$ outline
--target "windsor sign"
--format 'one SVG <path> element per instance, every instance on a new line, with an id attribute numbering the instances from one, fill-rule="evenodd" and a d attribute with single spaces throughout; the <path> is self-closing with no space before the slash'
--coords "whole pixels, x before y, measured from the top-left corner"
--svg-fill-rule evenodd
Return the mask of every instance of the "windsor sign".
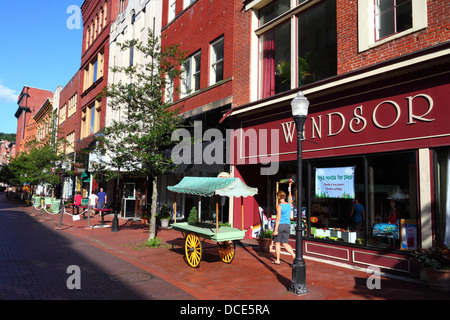
<path id="1" fill-rule="evenodd" d="M 305 143 L 303 153 L 307 157 L 309 152 L 312 157 L 323 157 L 333 155 L 388 151 L 393 149 L 393 144 L 398 149 L 430 147 L 430 143 L 443 139 L 442 145 L 450 144 L 450 128 L 447 122 L 450 117 L 450 108 L 445 107 L 450 84 L 422 91 L 350 105 L 330 107 L 327 111 L 313 112 L 308 116 L 304 132 L 306 141 L 317 143 Z M 175 164 L 229 164 L 233 165 L 262 164 L 260 175 L 272 175 L 278 172 L 280 161 L 296 160 L 297 130 L 291 115 L 286 110 L 277 113 L 261 114 L 258 118 L 250 117 L 240 122 L 240 127 L 222 132 L 217 129 L 203 130 L 201 121 L 194 123 L 194 138 L 187 129 L 176 130 L 172 135 L 172 140 L 178 144 L 172 149 L 171 158 Z M 329 191 L 331 187 L 323 189 Z M 310 109 L 314 111 L 314 105 Z"/>
<path id="2" fill-rule="evenodd" d="M 303 152 L 305 157 L 323 157 L 333 155 L 357 154 L 386 151 L 395 149 L 431 147 L 431 143 L 447 144 L 450 140 L 450 128 L 446 119 L 450 119 L 450 108 L 446 108 L 450 86 L 446 84 L 424 90 L 395 95 L 389 97 L 349 104 L 342 103 L 334 105 L 330 104 L 316 106 L 312 102 L 304 130 L 304 137 L 306 141 L 303 145 Z M 274 130 L 279 131 L 279 139 L 276 143 L 269 138 L 270 144 L 259 150 L 255 150 L 255 146 L 249 147 L 248 143 L 239 145 L 237 151 L 241 159 L 251 159 L 261 157 L 271 157 L 278 156 L 280 161 L 296 160 L 297 134 L 297 129 L 290 113 L 286 107 L 283 112 L 267 114 L 262 114 L 257 118 L 248 118 L 241 121 L 241 134 L 244 138 L 247 130 L 270 132 Z M 244 141 L 243 137 L 237 141 Z"/>
<path id="3" fill-rule="evenodd" d="M 388 129 L 399 123 L 402 115 L 402 110 L 407 109 L 407 119 L 406 125 L 412 125 L 418 122 L 433 122 L 436 118 L 429 118 L 429 115 L 432 111 L 434 107 L 434 102 L 431 96 L 424 94 L 418 94 L 418 95 L 406 97 L 406 101 L 403 109 L 398 102 L 391 100 L 386 100 L 378 103 L 372 111 L 368 106 L 360 105 L 354 108 L 352 115 L 348 116 L 341 112 L 330 112 L 324 115 L 311 116 L 311 139 L 320 138 L 326 134 L 327 138 L 342 133 L 346 127 L 351 133 L 359 133 L 365 130 L 371 122 L 375 128 L 382 129 Z M 296 131 L 294 121 L 280 123 L 281 125 L 286 143 L 291 143 Z M 421 98 L 424 101 L 412 103 Z M 414 107 L 416 104 L 416 109 L 420 109 L 419 113 Z M 327 127 L 324 133 L 325 124 Z M 420 108 L 417 106 L 421 104 Z"/>

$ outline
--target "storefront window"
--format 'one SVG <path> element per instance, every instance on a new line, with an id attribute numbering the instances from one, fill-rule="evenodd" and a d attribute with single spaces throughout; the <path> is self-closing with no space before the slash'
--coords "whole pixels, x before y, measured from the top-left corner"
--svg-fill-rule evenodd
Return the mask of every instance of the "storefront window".
<path id="1" fill-rule="evenodd" d="M 336 0 L 330 0 L 301 13 L 298 17 L 298 87 L 323 79 L 337 75 L 337 43 L 336 20 Z"/>
<path id="2" fill-rule="evenodd" d="M 417 197 L 416 160 L 414 152 L 407 152 L 316 160 L 304 160 L 302 196 L 303 219 L 306 229 L 305 236 L 311 239 L 317 239 L 341 243 L 348 243 L 383 248 L 414 250 L 417 246 Z M 295 236 L 297 186 L 295 182 L 296 174 L 296 162 L 281 163 L 279 173 L 271 178 L 268 187 L 267 215 L 274 217 L 276 205 L 275 193 L 279 190 L 284 190 L 288 196 L 287 201 L 293 205 L 291 235 Z"/>
<path id="3" fill-rule="evenodd" d="M 321 239 L 325 239 L 340 242 L 347 242 L 351 243 L 364 244 L 365 240 L 365 220 L 367 216 L 366 201 L 362 187 L 364 184 L 364 162 L 362 157 L 355 158 L 326 160 L 312 162 L 312 172 L 310 193 L 311 201 L 311 206 L 309 218 L 310 232 L 311 237 Z"/>

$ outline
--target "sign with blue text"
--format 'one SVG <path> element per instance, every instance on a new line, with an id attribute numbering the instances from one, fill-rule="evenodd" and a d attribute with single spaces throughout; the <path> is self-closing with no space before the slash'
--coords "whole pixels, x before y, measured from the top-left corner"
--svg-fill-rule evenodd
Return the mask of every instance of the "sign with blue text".
<path id="1" fill-rule="evenodd" d="M 355 199 L 355 183 L 354 177 L 355 167 L 335 167 L 333 168 L 316 168 L 315 177 L 315 194 L 317 198 L 332 198 Z"/>

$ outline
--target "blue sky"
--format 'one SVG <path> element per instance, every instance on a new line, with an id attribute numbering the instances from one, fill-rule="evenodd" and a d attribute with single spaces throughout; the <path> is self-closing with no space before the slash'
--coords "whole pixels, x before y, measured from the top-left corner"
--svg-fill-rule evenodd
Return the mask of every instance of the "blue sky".
<path id="1" fill-rule="evenodd" d="M 0 12 L 0 41 L 1 45 L 0 60 L 0 132 L 9 133 L 16 133 L 17 120 L 14 116 L 17 109 L 17 97 L 24 86 L 34 87 L 54 91 L 60 85 L 64 87 L 76 73 L 81 63 L 82 24 L 79 29 L 69 29 L 66 21 L 75 22 L 73 10 L 67 13 L 69 7 L 73 5 L 81 7 L 83 0 L 22 0 L 20 1 L 2 1 L 2 8 Z"/>

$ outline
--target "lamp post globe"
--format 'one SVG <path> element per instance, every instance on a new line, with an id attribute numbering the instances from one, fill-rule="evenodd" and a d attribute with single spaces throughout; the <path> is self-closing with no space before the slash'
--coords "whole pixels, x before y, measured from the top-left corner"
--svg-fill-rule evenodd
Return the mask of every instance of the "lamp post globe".
<path id="1" fill-rule="evenodd" d="M 303 230 L 302 223 L 302 195 L 301 191 L 302 185 L 302 145 L 304 125 L 308 114 L 309 102 L 300 90 L 292 101 L 291 104 L 293 118 L 295 122 L 297 130 L 297 208 L 296 242 L 296 257 L 292 265 L 292 282 L 289 291 L 299 295 L 307 293 L 306 274 L 306 265 L 303 256 L 303 243 L 302 234 Z"/>
<path id="2" fill-rule="evenodd" d="M 292 112 L 293 117 L 299 116 L 306 117 L 308 113 L 309 104 L 310 104 L 306 97 L 305 97 L 301 91 L 299 91 L 291 102 L 291 106 Z M 297 126 L 297 130 L 299 129 Z"/>

